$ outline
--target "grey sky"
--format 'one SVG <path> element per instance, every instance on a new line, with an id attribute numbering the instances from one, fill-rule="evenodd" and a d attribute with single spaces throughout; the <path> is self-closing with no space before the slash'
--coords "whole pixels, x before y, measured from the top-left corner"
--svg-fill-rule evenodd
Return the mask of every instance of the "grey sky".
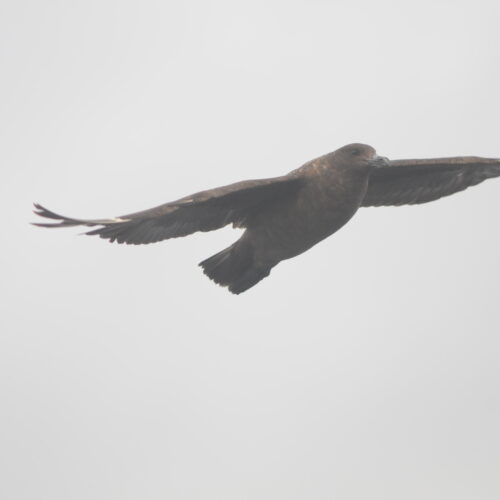
<path id="1" fill-rule="evenodd" d="M 237 232 L 229 229 L 142 247 L 113 246 L 99 239 L 73 236 L 77 231 L 45 231 L 29 226 L 31 202 L 38 201 L 63 214 L 85 217 L 113 216 L 150 207 L 196 191 L 239 180 L 279 175 L 351 141 L 367 142 L 389 158 L 469 155 L 500 157 L 500 5 L 497 1 L 343 2 L 310 1 L 116 2 L 109 0 L 74 2 L 4 0 L 0 7 L 0 154 L 3 219 L 0 294 L 0 497 L 10 500 L 133 500 L 138 499 L 213 500 L 365 500 L 497 500 L 500 496 L 500 315 L 500 181 L 491 181 L 449 198 L 419 207 L 362 209 L 344 229 L 300 257 L 279 265 L 265 281 L 241 296 L 232 296 L 206 279 L 195 264 L 236 240 Z"/>

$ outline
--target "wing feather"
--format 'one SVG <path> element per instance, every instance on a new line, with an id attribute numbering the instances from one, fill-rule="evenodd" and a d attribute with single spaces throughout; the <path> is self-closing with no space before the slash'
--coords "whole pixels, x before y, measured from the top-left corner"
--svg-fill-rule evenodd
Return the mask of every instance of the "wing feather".
<path id="1" fill-rule="evenodd" d="M 43 227 L 62 227 L 81 226 L 96 227 L 85 234 L 97 235 L 112 242 L 131 244 L 145 244 L 188 235 L 198 231 L 211 231 L 229 224 L 239 227 L 245 227 L 252 217 L 272 204 L 294 195 L 303 184 L 303 180 L 298 176 L 289 175 L 275 178 L 245 181 L 201 192 L 143 211 L 108 219 L 80 219 L 65 217 L 49 210 L 39 204 L 35 204 L 35 214 L 58 222 L 34 224 Z"/>
<path id="2" fill-rule="evenodd" d="M 396 160 L 390 162 L 389 166 L 374 169 L 370 176 L 369 185 L 362 206 L 396 206 L 408 204 L 419 204 L 433 201 L 466 189 L 482 182 L 487 179 L 500 176 L 500 159 L 493 159 L 474 157 L 456 157 L 451 158 Z"/>

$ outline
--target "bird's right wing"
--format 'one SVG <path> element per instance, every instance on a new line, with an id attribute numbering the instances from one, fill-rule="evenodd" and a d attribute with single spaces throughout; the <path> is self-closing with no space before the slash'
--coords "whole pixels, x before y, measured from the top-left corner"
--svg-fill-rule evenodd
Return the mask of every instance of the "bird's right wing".
<path id="1" fill-rule="evenodd" d="M 100 236 L 113 242 L 131 244 L 146 244 L 176 237 L 185 236 L 198 231 L 210 231 L 231 224 L 238 227 L 244 227 L 253 217 L 273 204 L 285 201 L 297 193 L 304 181 L 300 176 L 284 176 L 274 178 L 245 181 L 197 193 L 151 209 L 110 219 L 76 219 L 59 215 L 37 204 L 35 214 L 58 222 L 34 224 L 44 227 L 99 226 L 85 234 Z"/>
<path id="2" fill-rule="evenodd" d="M 477 185 L 487 179 L 500 176 L 500 159 L 493 159 L 474 157 L 457 157 L 451 158 L 400 160 L 390 161 L 388 166 L 374 169 L 370 175 L 368 188 L 362 206 L 381 206 L 413 204 L 420 204 L 438 199 L 466 189 L 471 186 Z"/>

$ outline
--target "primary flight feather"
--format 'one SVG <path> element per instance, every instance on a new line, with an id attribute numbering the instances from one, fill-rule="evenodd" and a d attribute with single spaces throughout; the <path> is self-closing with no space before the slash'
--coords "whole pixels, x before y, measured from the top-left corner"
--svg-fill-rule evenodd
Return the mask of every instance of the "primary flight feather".
<path id="1" fill-rule="evenodd" d="M 231 246 L 200 263 L 207 276 L 236 295 L 247 290 L 269 275 L 271 269 L 281 261 L 299 255 L 341 228 L 361 206 L 394 206 L 425 203 L 463 190 L 491 178 L 500 176 L 500 160 L 475 157 L 463 157 L 390 161 L 386 158 L 378 156 L 371 146 L 360 144 L 351 144 L 309 162 L 284 176 L 266 179 L 244 181 L 205 191 L 147 210 L 108 219 L 78 219 L 61 216 L 35 203 L 35 214 L 56 222 L 34 224 L 43 227 L 89 226 L 93 228 L 87 234 L 126 244 L 145 244 L 188 235 L 198 231 L 211 231 L 229 224 L 246 229 L 241 237 Z"/>

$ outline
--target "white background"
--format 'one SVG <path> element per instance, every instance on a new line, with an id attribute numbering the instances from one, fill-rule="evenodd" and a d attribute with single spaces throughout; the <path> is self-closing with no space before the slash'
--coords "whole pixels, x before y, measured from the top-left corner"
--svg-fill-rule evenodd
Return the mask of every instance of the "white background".
<path id="1" fill-rule="evenodd" d="M 107 217 L 143 209 L 201 190 L 244 179 L 280 175 L 348 142 L 366 142 L 390 158 L 470 155 L 500 157 L 500 4 L 496 1 L 252 1 L 2 1 L 0 9 L 1 64 L 0 93 L 0 201 L 2 212 L 0 274 L 0 497 L 7 500 L 210 500 L 367 500 L 498 500 L 500 496 L 500 220 L 500 181 L 491 181 L 447 199 L 419 207 L 364 209 L 341 231 L 302 256 L 280 264 L 267 279 L 242 296 L 233 296 L 209 281 L 195 264 L 234 242 L 239 232 L 229 229 L 141 247 L 111 245 L 99 239 L 73 236 L 77 231 L 46 231 L 29 225 L 33 200 L 73 217 Z"/>

